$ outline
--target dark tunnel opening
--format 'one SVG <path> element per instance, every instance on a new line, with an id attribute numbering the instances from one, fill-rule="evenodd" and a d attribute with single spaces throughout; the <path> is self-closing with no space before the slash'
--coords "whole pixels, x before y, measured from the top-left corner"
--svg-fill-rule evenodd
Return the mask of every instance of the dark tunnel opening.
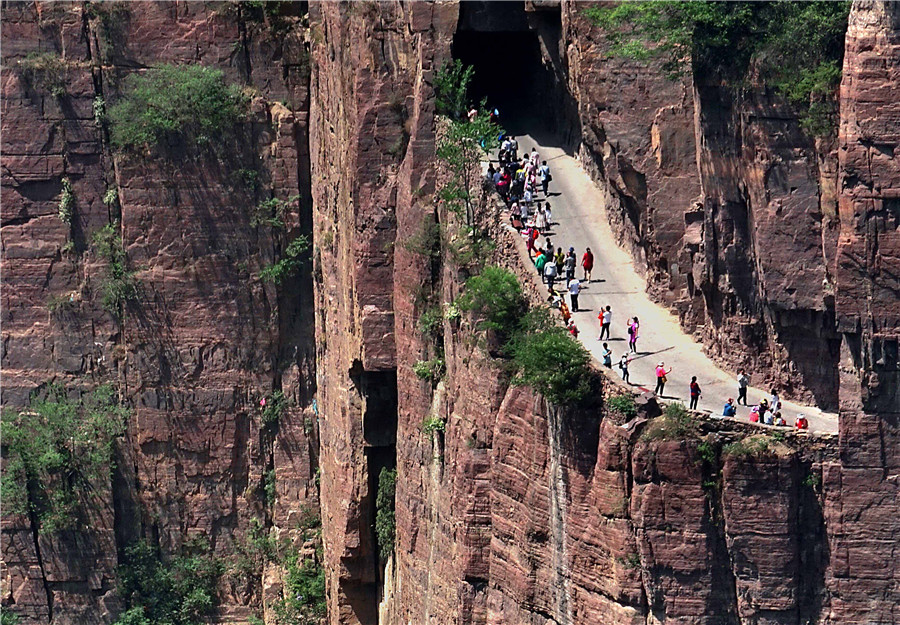
<path id="1" fill-rule="evenodd" d="M 453 57 L 475 68 L 468 99 L 479 103 L 486 98 L 489 109 L 497 108 L 500 113 L 500 124 L 509 134 L 552 134 L 563 144 L 579 138 L 577 108 L 567 89 L 564 65 L 559 48 L 562 29 L 559 10 L 525 11 L 525 2 L 461 2 L 459 24 L 451 49 Z"/>

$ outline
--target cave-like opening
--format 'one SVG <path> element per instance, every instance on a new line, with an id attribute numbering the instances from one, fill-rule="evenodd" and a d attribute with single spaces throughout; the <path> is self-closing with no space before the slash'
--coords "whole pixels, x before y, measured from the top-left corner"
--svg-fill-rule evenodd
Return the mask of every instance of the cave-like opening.
<path id="1" fill-rule="evenodd" d="M 538 132 L 550 132 L 563 139 L 572 136 L 572 120 L 577 118 L 570 109 L 573 101 L 567 91 L 564 68 L 559 49 L 561 30 L 559 10 L 526 11 L 525 2 L 477 1 L 461 3 L 459 23 L 451 49 L 453 57 L 475 68 L 468 97 L 475 103 L 487 99 L 488 107 L 499 109 L 500 123 L 507 132 L 515 135 Z"/>

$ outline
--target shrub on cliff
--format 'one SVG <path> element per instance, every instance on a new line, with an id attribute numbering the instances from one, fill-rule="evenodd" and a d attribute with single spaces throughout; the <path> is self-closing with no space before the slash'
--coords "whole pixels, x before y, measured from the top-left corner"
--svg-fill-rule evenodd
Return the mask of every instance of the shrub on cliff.
<path id="1" fill-rule="evenodd" d="M 478 275 L 472 276 L 467 279 L 463 293 L 458 297 L 455 303 L 460 310 L 474 313 L 476 320 L 476 327 L 480 329 L 489 329 L 509 332 L 516 328 L 526 309 L 526 303 L 516 276 L 508 270 L 498 266 L 488 266 Z"/>
<path id="2" fill-rule="evenodd" d="M 216 585 L 223 566 L 211 553 L 208 544 L 202 540 L 186 541 L 179 553 L 172 558 L 164 558 L 158 548 L 143 540 L 128 547 L 125 552 L 124 564 L 119 567 L 119 592 L 129 609 L 120 616 L 114 625 L 192 625 L 203 622 L 216 605 Z"/>
<path id="3" fill-rule="evenodd" d="M 835 92 L 840 80 L 845 36 L 850 3 L 819 0 L 810 2 L 730 2 L 696 1 L 625 2 L 610 6 L 586 8 L 585 14 L 603 29 L 612 46 L 612 54 L 639 60 L 662 58 L 664 70 L 673 76 L 680 75 L 691 65 L 695 74 L 716 76 L 735 86 L 742 84 L 752 63 L 758 67 L 762 78 L 789 99 L 803 113 L 802 124 L 811 134 L 826 134 L 831 128 L 830 119 L 836 109 Z"/>
<path id="4" fill-rule="evenodd" d="M 381 559 L 386 560 L 393 551 L 395 536 L 395 514 L 394 510 L 396 482 L 396 469 L 382 468 L 378 477 L 378 483 L 376 497 L 376 516 L 375 525 L 377 542 Z"/>
<path id="5" fill-rule="evenodd" d="M 434 75 L 434 85 L 436 112 L 440 115 L 444 115 L 454 119 L 460 119 L 465 115 L 468 103 L 467 94 L 474 72 L 474 67 L 464 65 L 460 60 L 456 59 L 444 64 Z"/>
<path id="6" fill-rule="evenodd" d="M 113 459 L 113 440 L 124 434 L 128 410 L 119 404 L 115 390 L 112 386 L 106 385 L 72 399 L 66 389 L 60 385 L 51 385 L 31 399 L 28 409 L 17 412 L 6 410 L 2 417 L 2 435 L 6 461 L 1 483 L 4 514 L 35 514 L 41 532 L 45 532 L 78 527 L 80 506 L 102 482 L 108 481 Z"/>
<path id="7" fill-rule="evenodd" d="M 243 118 L 247 110 L 248 100 L 239 86 L 226 84 L 223 71 L 198 65 L 164 65 L 153 68 L 142 74 L 132 74 L 126 78 L 123 98 L 109 109 L 111 140 L 114 146 L 120 149 L 140 150 L 146 146 L 190 144 L 204 145 L 223 137 Z"/>
<path id="8" fill-rule="evenodd" d="M 517 373 L 513 379 L 514 384 L 529 385 L 556 404 L 575 404 L 583 401 L 591 394 L 590 373 L 590 355 L 582 345 L 564 328 L 553 322 L 545 310 L 532 310 L 524 319 L 519 330 L 507 344 L 506 349 L 511 355 Z"/>

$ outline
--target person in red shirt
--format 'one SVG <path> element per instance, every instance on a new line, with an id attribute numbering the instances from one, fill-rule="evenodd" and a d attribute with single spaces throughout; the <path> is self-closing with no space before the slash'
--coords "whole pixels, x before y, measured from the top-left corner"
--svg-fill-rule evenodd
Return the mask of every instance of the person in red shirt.
<path id="1" fill-rule="evenodd" d="M 798 430 L 808 430 L 809 426 L 807 418 L 802 414 L 798 414 L 795 425 Z"/>
<path id="2" fill-rule="evenodd" d="M 702 391 L 697 381 L 697 377 L 692 375 L 691 381 L 689 386 L 690 390 L 690 409 L 695 410 L 697 409 L 697 405 Z"/>
<path id="3" fill-rule="evenodd" d="M 594 262 L 594 258 L 590 248 L 588 247 L 585 252 L 582 258 L 583 276 L 583 280 L 586 282 L 590 282 L 591 278 L 591 273 L 593 268 Z"/>

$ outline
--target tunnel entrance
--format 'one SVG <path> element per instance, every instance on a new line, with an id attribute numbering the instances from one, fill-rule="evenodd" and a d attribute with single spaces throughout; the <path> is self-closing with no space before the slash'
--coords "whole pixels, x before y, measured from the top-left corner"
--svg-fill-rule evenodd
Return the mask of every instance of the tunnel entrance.
<path id="1" fill-rule="evenodd" d="M 500 124 L 509 134 L 551 133 L 566 144 L 574 136 L 573 125 L 579 135 L 577 109 L 566 87 L 566 72 L 560 52 L 561 17 L 558 5 L 549 9 L 526 11 L 525 2 L 476 1 L 460 3 L 460 19 L 451 49 L 453 57 L 475 68 L 468 97 L 476 103 L 486 99 L 489 108 L 497 108 L 500 113 Z"/>

